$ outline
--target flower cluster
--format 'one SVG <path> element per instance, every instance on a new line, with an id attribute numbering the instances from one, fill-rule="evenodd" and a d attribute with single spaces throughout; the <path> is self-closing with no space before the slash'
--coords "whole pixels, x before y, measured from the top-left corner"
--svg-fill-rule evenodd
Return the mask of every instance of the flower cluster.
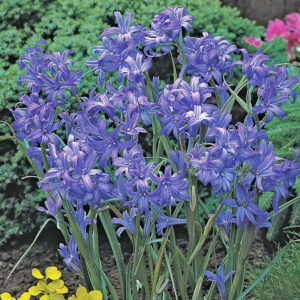
<path id="1" fill-rule="evenodd" d="M 294 12 L 289 14 L 285 17 L 286 21 L 285 23 L 281 20 L 280 19 L 270 20 L 268 24 L 268 27 L 266 33 L 266 40 L 269 41 L 273 40 L 276 35 L 280 37 L 283 37 L 287 42 L 287 48 L 289 53 L 288 58 L 289 59 L 293 59 L 294 57 L 294 53 L 292 52 L 292 48 L 299 45 L 300 43 L 300 18 L 298 13 Z"/>
<path id="2" fill-rule="evenodd" d="M 286 114 L 279 105 L 297 97 L 292 87 L 297 83 L 297 78 L 287 78 L 287 69 L 265 64 L 270 58 L 262 51 L 252 54 L 231 44 L 222 37 L 213 37 L 205 32 L 201 38 L 183 37 L 183 30 L 188 31 L 191 27 L 193 19 L 184 8 L 168 8 L 155 16 L 149 30 L 137 24 L 131 26 L 132 16 L 128 12 L 123 19 L 119 12 L 114 12 L 119 26 L 106 29 L 100 36 L 102 43 L 93 49 L 93 60 L 85 62 L 97 75 L 97 82 L 105 91 L 98 94 L 94 87 L 86 98 L 81 96 L 77 111 L 69 113 L 65 105 L 65 88 L 76 94 L 75 85 L 80 83 L 80 71 L 73 73 L 67 66 L 73 63 L 66 58 L 69 51 L 52 55 L 44 54 L 39 46 L 28 50 L 28 55 L 21 59 L 20 64 L 30 75 L 21 76 L 20 81 L 27 81 L 30 94 L 19 97 L 25 107 L 12 110 L 16 120 L 12 125 L 17 138 L 25 142 L 28 154 L 44 176 L 38 183 L 49 196 L 45 204 L 46 208 L 38 209 L 52 215 L 62 227 L 66 219 L 72 224 L 65 229 L 66 245 L 60 244 L 59 252 L 67 266 L 75 273 L 91 266 L 89 260 L 83 267 L 81 259 L 98 255 L 95 237 L 91 233 L 98 217 L 106 222 L 106 232 L 110 232 L 110 224 L 121 224 L 115 233 L 119 236 L 126 230 L 132 240 L 143 231 L 143 241 L 163 235 L 166 228 L 178 224 L 190 223 L 190 219 L 178 218 L 178 207 L 190 199 L 192 208 L 199 196 L 194 193 L 197 189 L 210 184 L 214 194 L 220 196 L 220 202 L 226 209 L 214 216 L 216 225 L 220 226 L 225 242 L 229 243 L 230 227 L 237 226 L 245 230 L 250 227 L 256 232 L 263 227 L 270 227 L 272 215 L 259 207 L 258 200 L 260 193 L 274 191 L 273 208 L 277 212 L 279 200 L 287 197 L 289 187 L 293 186 L 300 171 L 299 151 L 292 162 L 276 156 L 263 126 L 275 116 L 282 119 Z M 157 77 L 150 78 L 151 59 L 169 53 L 174 46 L 178 50 L 177 65 L 182 69 L 178 77 L 174 67 L 174 82 L 161 88 Z M 222 298 L 225 299 L 225 282 L 234 272 L 224 275 L 224 269 L 222 264 L 218 275 L 206 271 L 209 279 L 217 282 Z M 231 110 L 236 100 L 248 114 L 243 123 L 231 124 Z M 234 90 L 226 82 L 237 66 L 241 66 L 244 76 Z M 95 299 L 97 292 L 90 295 L 82 287 L 72 299 Z M 30 290 L 35 294 L 51 290 L 45 282 Z M 106 219 L 102 211 L 112 206 L 117 217 Z M 43 282 L 48 279 L 58 280 L 58 272 L 45 278 L 35 270 L 35 275 Z M 115 87 L 107 78 L 113 72 L 117 73 L 119 86 Z M 56 293 L 66 291 L 62 282 L 57 280 L 53 288 Z M 242 100 L 238 94 L 243 88 L 247 88 L 247 101 Z M 66 129 L 66 136 L 62 138 L 57 131 L 63 125 Z M 150 145 L 144 146 L 153 132 L 152 154 Z M 135 254 L 133 266 L 143 261 Z M 233 54 L 240 54 L 244 57 L 234 62 Z M 121 212 L 114 205 L 114 201 L 119 201 Z M 196 217 L 199 211 L 191 208 Z M 250 98 L 253 91 L 257 94 Z"/>
<path id="3" fill-rule="evenodd" d="M 56 267 L 52 266 L 46 268 L 44 276 L 37 268 L 32 269 L 32 276 L 39 280 L 36 286 L 33 286 L 28 289 L 28 292 L 23 293 L 17 300 L 23 300 L 29 300 L 36 296 L 43 295 L 38 299 L 43 300 L 65 300 L 64 294 L 68 293 L 68 288 L 64 285 L 64 281 L 60 279 L 61 277 L 61 273 Z M 93 290 L 88 293 L 85 287 L 81 286 L 76 289 L 76 295 L 69 296 L 67 300 L 102 300 L 103 296 L 101 292 L 97 290 Z M 15 298 L 10 295 L 9 293 L 5 292 L 0 295 L 1 300 L 16 300 Z M 50 284 L 47 280 L 51 280 Z"/>
<path id="4" fill-rule="evenodd" d="M 32 93 L 38 93 L 42 90 L 47 96 L 47 100 L 52 101 L 52 102 L 62 100 L 66 97 L 65 90 L 69 89 L 74 96 L 76 93 L 75 85 L 81 83 L 80 77 L 83 71 L 77 71 L 73 73 L 68 65 L 73 65 L 73 61 L 71 59 L 67 59 L 68 54 L 72 54 L 73 50 L 65 50 L 61 53 L 57 52 L 53 54 L 43 54 L 43 49 L 38 44 L 48 44 L 44 41 L 40 41 L 36 43 L 35 48 L 27 48 L 27 55 L 22 57 L 18 63 L 20 68 L 26 70 L 27 74 L 20 76 L 18 83 L 21 85 L 24 82 L 28 82 L 27 87 L 28 91 Z"/>
<path id="5" fill-rule="evenodd" d="M 104 78 L 108 76 L 108 72 L 118 71 L 117 77 L 120 82 L 125 77 L 129 82 L 140 83 L 145 79 L 143 73 L 151 68 L 151 59 L 150 57 L 164 55 L 170 52 L 170 44 L 179 36 L 181 29 L 190 30 L 193 19 L 193 17 L 188 15 L 186 9 L 182 7 L 174 8 L 169 7 L 155 16 L 151 25 L 151 29 L 147 30 L 143 26 L 136 24 L 131 27 L 132 17 L 131 13 L 126 13 L 124 20 L 119 12 L 115 12 L 115 16 L 119 27 L 106 28 L 100 36 L 103 44 L 95 46 L 92 53 L 95 60 L 86 61 L 86 65 L 93 68 L 94 73 L 98 74 L 97 83 L 101 86 L 104 82 Z M 141 50 L 144 46 L 144 53 L 150 58 L 144 59 L 145 56 Z"/>
<path id="6" fill-rule="evenodd" d="M 298 13 L 294 12 L 285 16 L 286 22 L 277 18 L 277 19 L 269 21 L 265 36 L 266 41 L 269 42 L 273 40 L 275 36 L 284 38 L 283 39 L 287 42 L 288 58 L 290 60 L 295 58 L 295 54 L 293 52 L 293 48 L 300 44 L 300 18 Z M 261 48 L 261 40 L 250 36 L 245 38 L 245 40 L 248 44 L 252 45 L 257 48 Z"/>
<path id="7" fill-rule="evenodd" d="M 281 120 L 286 114 L 280 106 L 283 103 L 288 102 L 291 96 L 293 99 L 292 104 L 296 99 L 296 92 L 290 87 L 298 82 L 296 77 L 287 78 L 287 69 L 284 67 L 278 67 L 265 65 L 263 62 L 270 58 L 261 51 L 259 51 L 253 55 L 249 55 L 247 51 L 244 49 L 242 50 L 243 56 L 243 61 L 236 61 L 232 64 L 232 68 L 236 65 L 241 65 L 243 74 L 247 75 L 248 81 L 253 87 L 258 87 L 258 91 L 257 94 L 258 100 L 255 106 L 252 110 L 255 115 L 268 113 L 264 121 L 268 124 L 272 119 L 274 114 Z"/>
<path id="8" fill-rule="evenodd" d="M 103 41 L 102 45 L 96 46 L 93 53 L 101 53 L 96 61 L 86 62 L 98 73 L 98 83 L 103 84 L 104 71 L 118 71 L 118 79 L 127 78 L 129 86 L 121 85 L 117 90 L 107 81 L 107 92 L 94 95 L 95 89 L 91 90 L 89 97 L 83 97 L 78 112 L 70 114 L 63 112 L 58 114 L 59 122 L 54 123 L 55 108 L 61 104 L 64 97 L 63 89 L 70 87 L 73 92 L 78 76 L 64 77 L 64 72 L 71 74 L 66 65 L 73 62 L 66 59 L 68 52 L 43 55 L 40 47 L 28 49 L 28 55 L 20 60 L 20 67 L 25 67 L 30 76 L 21 76 L 20 80 L 29 82 L 31 96 L 24 95 L 20 98 L 26 109 L 17 108 L 13 113 L 16 119 L 12 126 L 17 132 L 17 138 L 31 142 L 29 152 L 41 167 L 42 156 L 37 144 L 49 144 L 49 151 L 45 153 L 49 168 L 39 185 L 51 193 L 46 203 L 47 209 L 39 208 L 57 218 L 57 210 L 62 207 L 61 196 L 65 197 L 74 208 L 74 215 L 84 236 L 88 239 L 86 230 L 91 221 L 82 208 L 87 205 L 94 208 L 100 207 L 108 199 L 120 197 L 123 205 L 130 207 L 130 214 L 124 211 L 124 219 L 114 218 L 112 222 L 122 224 L 118 231 L 118 236 L 125 229 L 135 234 L 134 218 L 138 209 L 145 221 L 145 233 L 152 210 L 171 205 L 175 206 L 180 201 L 189 200 L 186 168 L 196 169 L 195 175 L 204 186 L 210 183 L 215 194 L 235 193 L 237 200 L 236 205 L 227 199 L 223 203 L 235 208 L 238 226 L 247 225 L 248 221 L 259 227 L 258 220 L 263 213 L 255 204 L 251 205 L 255 188 L 264 191 L 275 191 L 273 206 L 277 211 L 279 198 L 287 196 L 287 190 L 294 182 L 299 171 L 297 163 L 276 159 L 271 144 L 266 144 L 267 135 L 254 124 L 252 118 L 248 116 L 246 124 L 229 125 L 232 116 L 220 112 L 220 106 L 228 102 L 229 96 L 222 74 L 229 72 L 237 65 L 241 65 L 250 85 L 258 88 L 259 101 L 252 110 L 255 114 L 268 114 L 264 122 L 271 122 L 274 113 L 281 119 L 286 113 L 278 106 L 296 95 L 291 86 L 297 82 L 296 78 L 286 79 L 287 73 L 286 68 L 276 68 L 262 63 L 270 58 L 261 52 L 250 54 L 242 48 L 243 60 L 233 62 L 231 54 L 239 52 L 236 46 L 229 43 L 222 37 L 213 37 L 206 33 L 200 38 L 186 37 L 179 49 L 178 62 L 183 63 L 183 49 L 186 61 L 185 73 L 192 75 L 188 81 L 183 74 L 172 84 L 166 85 L 163 91 L 158 91 L 158 79 L 154 77 L 155 103 L 144 93 L 145 73 L 151 66 L 151 58 L 144 60 L 140 45 L 153 56 L 160 55 L 153 50 L 158 44 L 165 55 L 169 50 L 169 43 L 177 40 L 182 28 L 190 30 L 192 19 L 183 8 L 168 8 L 154 17 L 149 32 L 139 25 L 131 26 L 131 16 L 128 12 L 123 20 L 119 12 L 115 13 L 119 27 L 107 28 L 100 37 Z M 138 124 L 150 125 L 154 116 L 162 122 L 160 134 L 168 136 L 171 132 L 178 141 L 187 145 L 189 163 L 185 165 L 183 153 L 173 154 L 174 171 L 169 165 L 157 176 L 154 162 L 148 163 L 138 142 L 139 135 L 148 132 Z M 60 252 L 70 269 L 78 271 L 80 264 L 73 233 L 68 246 L 60 245 Z M 49 71 L 60 77 L 58 93 L 48 93 L 50 86 L 46 86 L 46 81 L 38 83 L 37 78 L 46 78 Z M 66 126 L 68 144 L 63 147 L 55 132 L 63 122 Z M 111 182 L 111 175 L 102 170 L 111 162 L 116 167 L 117 189 Z M 161 214 L 157 220 L 159 235 L 170 222 Z M 214 95 L 220 96 L 219 107 L 205 102 Z M 48 96 L 46 100 L 39 98 L 41 87 Z M 68 80 L 76 78 L 71 85 L 64 84 L 61 79 Z M 237 183 L 233 191 L 233 182 L 241 182 L 243 188 Z M 42 73 L 33 76 L 32 69 Z M 204 143 L 211 143 L 210 147 L 200 146 Z M 215 83 L 214 87 L 209 86 L 212 79 Z M 106 130 L 111 125 L 113 130 Z M 191 141 L 201 139 L 196 143 Z"/>
<path id="9" fill-rule="evenodd" d="M 249 37 L 245 37 L 245 41 L 250 45 L 252 45 L 256 48 L 261 48 L 261 40 L 259 39 L 257 39 L 252 36 L 247 36 Z"/>

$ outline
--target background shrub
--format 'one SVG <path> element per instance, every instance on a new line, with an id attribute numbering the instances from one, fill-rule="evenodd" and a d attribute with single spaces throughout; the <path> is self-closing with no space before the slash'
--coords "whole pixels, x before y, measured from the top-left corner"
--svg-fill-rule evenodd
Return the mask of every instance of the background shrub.
<path id="1" fill-rule="evenodd" d="M 98 43 L 97 39 L 105 27 L 115 26 L 113 11 L 117 9 L 123 13 L 127 10 L 133 14 L 133 22 L 148 26 L 153 16 L 167 6 L 185 6 L 190 14 L 194 16 L 195 20 L 190 35 L 201 36 L 202 32 L 207 32 L 215 36 L 218 35 L 225 36 L 227 40 L 236 44 L 240 48 L 247 47 L 242 37 L 251 35 L 258 38 L 263 36 L 263 27 L 255 25 L 255 22 L 240 17 L 237 9 L 222 7 L 218 0 L 176 0 L 164 1 L 142 0 L 131 1 L 123 0 L 96 1 L 76 0 L 15 0 L 13 1 L 0 1 L 0 41 L 0 119 L 11 124 L 12 120 L 6 101 L 7 99 L 13 106 L 18 100 L 18 96 L 26 92 L 25 87 L 17 86 L 16 81 L 22 73 L 15 62 L 25 53 L 25 49 L 34 46 L 37 41 L 43 39 L 49 43 L 44 53 L 50 53 L 67 49 L 73 49 L 74 70 L 79 69 L 87 71 L 83 61 L 90 59 L 91 50 Z M 40 213 L 36 219 L 36 208 L 40 205 L 43 197 L 36 189 L 36 180 L 31 179 L 19 180 L 23 177 L 34 173 L 13 141 L 1 139 L 0 154 L 0 225 L 0 244 L 14 234 L 21 234 L 31 230 L 38 225 L 43 218 Z M 283 62 L 286 56 L 284 45 L 279 43 L 272 51 L 271 56 L 277 62 Z M 95 83 L 97 79 L 91 73 L 85 82 L 89 79 L 89 83 L 81 87 L 78 91 L 78 96 L 86 94 Z M 6 124 L 0 123 L 0 132 L 3 137 L 11 134 Z M 68 100 L 73 102 L 73 106 L 77 107 L 77 98 L 73 97 Z M 210 198 L 211 204 L 216 203 L 216 199 Z"/>

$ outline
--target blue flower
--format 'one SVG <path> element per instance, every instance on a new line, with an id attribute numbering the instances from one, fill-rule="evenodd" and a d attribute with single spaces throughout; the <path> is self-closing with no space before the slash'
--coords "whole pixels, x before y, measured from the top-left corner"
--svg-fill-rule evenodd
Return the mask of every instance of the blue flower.
<path id="1" fill-rule="evenodd" d="M 126 40 L 131 40 L 134 36 L 135 40 L 138 36 L 137 42 L 142 41 L 145 29 L 143 26 L 137 24 L 131 27 L 132 19 L 132 14 L 127 12 L 123 20 L 120 12 L 116 11 L 114 14 L 117 20 L 118 26 L 119 27 L 116 27 L 106 28 L 102 34 L 101 33 L 100 38 L 106 37 L 110 37 L 113 35 L 117 35 L 117 36 Z"/>
<path id="2" fill-rule="evenodd" d="M 209 277 L 208 278 L 209 281 L 213 281 L 217 283 L 220 293 L 221 296 L 223 300 L 226 300 L 226 293 L 225 282 L 236 272 L 234 271 L 229 272 L 226 276 L 224 273 L 224 267 L 222 263 L 221 264 L 217 275 L 209 271 L 204 271 L 204 274 Z"/>
<path id="3" fill-rule="evenodd" d="M 135 163 L 133 168 L 131 172 L 131 177 L 129 183 L 128 181 L 128 186 L 132 187 L 133 188 L 135 187 L 142 190 L 148 189 L 148 182 L 151 178 L 151 176 L 152 172 L 155 166 L 155 162 L 151 162 L 147 165 L 144 159 L 142 160 L 137 160 Z"/>
<path id="4" fill-rule="evenodd" d="M 120 71 L 124 65 L 126 59 L 130 56 L 135 57 L 138 52 L 136 49 L 138 43 L 132 39 L 124 40 L 121 35 L 113 38 L 102 37 L 103 44 L 95 46 L 92 53 L 93 57 L 97 60 L 86 61 L 85 63 L 88 67 L 92 67 L 95 74 L 98 74 L 97 83 L 101 86 L 104 82 L 104 77 L 108 76 L 107 72 L 113 72 L 118 70 L 118 74 L 117 79 L 121 83 L 123 76 Z M 95 55 L 99 53 L 101 54 L 96 59 Z"/>
<path id="5" fill-rule="evenodd" d="M 144 77 L 143 73 L 150 69 L 151 67 L 151 58 L 148 58 L 143 61 L 143 55 L 139 53 L 137 53 L 136 58 L 130 57 L 130 55 L 127 59 L 126 57 L 124 65 L 121 69 L 120 72 L 123 74 L 125 74 L 129 82 L 138 84 L 144 81 Z"/>
<path id="6" fill-rule="evenodd" d="M 139 122 L 139 115 L 138 111 L 134 109 L 131 113 L 129 109 L 128 108 L 125 112 L 125 122 L 121 122 L 121 125 L 125 135 L 125 139 L 129 141 L 132 136 L 136 136 L 140 133 L 147 133 L 147 132 L 144 128 L 138 127 L 137 126 Z"/>
<path id="7" fill-rule="evenodd" d="M 146 32 L 144 44 L 145 47 L 144 52 L 149 56 L 157 56 L 166 55 L 170 50 L 169 44 L 175 40 L 179 35 L 180 31 L 182 27 L 187 31 L 191 29 L 193 18 L 192 16 L 188 15 L 186 9 L 182 7 L 173 8 L 167 7 L 165 10 L 155 15 L 151 24 L 151 29 Z M 162 53 L 154 50 L 158 46 Z M 147 53 L 150 52 L 150 54 Z"/>
<path id="8" fill-rule="evenodd" d="M 20 76 L 18 82 L 19 86 L 23 81 L 29 82 L 27 86 L 28 91 L 39 93 L 44 87 L 43 91 L 48 95 L 46 100 L 55 101 L 58 95 L 60 99 L 65 99 L 65 89 L 70 89 L 72 94 L 76 95 L 76 84 L 80 84 L 82 72 L 81 70 L 72 73 L 70 68 L 66 66 L 69 64 L 73 66 L 73 61 L 70 59 L 66 59 L 68 54 L 73 53 L 73 50 L 66 50 L 61 53 L 58 52 L 53 54 L 43 54 L 43 49 L 37 46 L 41 43 L 48 44 L 44 41 L 41 41 L 36 44 L 35 48 L 31 48 L 27 49 L 27 56 L 22 57 L 18 64 L 21 68 L 26 70 L 28 74 Z"/>
<path id="9" fill-rule="evenodd" d="M 87 226 L 91 224 L 92 220 L 91 218 L 86 216 L 86 214 L 83 208 L 81 207 L 77 207 L 79 208 L 75 211 L 71 211 L 71 212 L 81 231 L 86 241 L 88 242 L 88 239 Z"/>
<path id="10" fill-rule="evenodd" d="M 136 189 L 138 190 L 136 192 L 134 189 L 128 185 L 126 189 L 126 191 L 127 195 L 132 199 L 123 204 L 125 205 L 129 205 L 131 207 L 138 207 L 141 213 L 142 214 L 146 214 L 149 210 L 149 205 L 152 204 L 157 207 L 159 204 L 153 197 L 151 193 L 149 192 L 149 188 L 147 187 L 142 186 L 138 185 Z"/>
<path id="11" fill-rule="evenodd" d="M 197 136 L 199 130 L 200 124 L 211 125 L 215 120 L 218 115 L 218 109 L 216 106 L 204 103 L 216 89 L 210 87 L 198 77 L 192 76 L 189 83 L 185 82 L 182 78 L 176 80 L 173 85 L 166 86 L 159 100 L 159 107 L 162 113 L 160 120 L 163 124 L 161 134 L 169 134 L 173 129 L 174 136 L 177 138 L 178 131 L 185 136 L 189 135 L 193 137 Z M 188 129 L 188 133 L 184 131 Z"/>
<path id="12" fill-rule="evenodd" d="M 176 205 L 176 201 L 190 200 L 190 196 L 187 192 L 188 186 L 188 182 L 186 178 L 182 178 L 182 176 L 175 174 L 171 175 L 170 166 L 166 166 L 164 174 L 159 177 L 150 172 L 150 178 L 157 186 L 156 190 L 152 192 L 152 196 L 163 206 L 172 205 Z"/>
<path id="13" fill-rule="evenodd" d="M 236 214 L 236 222 L 238 227 L 244 226 L 245 229 L 249 221 L 253 224 L 255 225 L 256 223 L 256 219 L 255 221 L 254 215 L 259 215 L 263 212 L 262 211 L 253 201 L 255 191 L 249 191 L 247 187 L 243 186 L 242 186 L 238 183 L 237 182 L 235 188 L 236 200 L 231 199 L 227 199 L 227 198 L 222 200 L 222 204 L 226 205 L 227 206 L 232 207 L 237 209 Z"/>
<path id="14" fill-rule="evenodd" d="M 166 9 L 154 17 L 153 22 L 161 22 L 163 23 L 163 27 L 170 33 L 173 38 L 178 35 L 182 26 L 187 32 L 191 29 L 194 18 L 190 15 L 187 15 L 187 10 L 183 7 L 178 7 L 174 8 L 168 7 Z"/>
<path id="15" fill-rule="evenodd" d="M 262 182 L 264 178 L 276 175 L 275 174 L 273 167 L 275 160 L 275 154 L 273 151 L 273 146 L 271 142 L 268 146 L 265 140 L 262 140 L 258 148 L 258 153 L 253 157 L 246 159 L 246 161 L 250 167 L 251 171 L 247 173 L 242 183 L 249 186 L 255 177 L 256 181 L 256 186 L 261 190 L 263 190 Z"/>
<path id="16" fill-rule="evenodd" d="M 175 218 L 167 216 L 164 213 L 160 212 L 157 218 L 156 230 L 157 234 L 163 236 L 164 234 L 163 230 L 167 227 L 175 225 L 184 224 L 186 223 L 186 219 Z"/>
<path id="17" fill-rule="evenodd" d="M 104 119 L 98 122 L 98 127 L 94 126 L 90 132 L 94 135 L 91 135 L 88 139 L 91 145 L 96 151 L 101 153 L 99 160 L 99 167 L 104 168 L 107 164 L 111 154 L 113 159 L 117 157 L 119 150 L 126 149 L 130 148 L 136 144 L 136 139 L 125 142 L 121 141 L 120 132 L 123 127 L 119 126 L 113 130 L 110 136 L 107 131 L 107 123 Z"/>
<path id="18" fill-rule="evenodd" d="M 56 197 L 56 199 L 49 197 L 44 203 L 47 209 L 43 208 L 44 207 L 39 207 L 38 210 L 46 213 L 53 216 L 57 221 L 58 223 L 59 221 L 57 211 L 58 209 L 62 207 L 62 203 L 60 197 Z"/>
<path id="19" fill-rule="evenodd" d="M 264 212 L 262 213 L 256 217 L 255 224 L 255 234 L 257 234 L 258 230 L 261 228 L 272 227 L 272 223 L 268 221 L 272 216 L 272 215 L 266 212 Z"/>
<path id="20" fill-rule="evenodd" d="M 120 236 L 124 230 L 128 230 L 133 235 L 135 235 L 136 231 L 135 225 L 133 220 L 137 213 L 138 209 L 136 208 L 132 208 L 131 207 L 130 212 L 129 216 L 127 211 L 124 211 L 123 215 L 123 219 L 121 218 L 112 218 L 111 223 L 112 224 L 121 224 L 122 226 L 118 228 L 118 229 L 116 233 L 117 234 L 119 238 Z"/>
<path id="21" fill-rule="evenodd" d="M 263 99 L 252 109 L 255 114 L 261 114 L 267 112 L 267 117 L 265 121 L 267 123 L 272 120 L 274 113 L 280 120 L 287 115 L 286 114 L 283 109 L 278 106 L 283 103 L 289 101 L 289 96 L 293 96 L 293 101 L 290 103 L 294 103 L 296 99 L 296 92 L 291 89 L 290 86 L 298 82 L 297 78 L 293 77 L 289 79 L 286 79 L 287 75 L 287 69 L 283 67 L 284 68 L 278 68 L 277 72 L 270 72 L 270 75 L 262 80 L 259 87 L 258 92 L 258 96 Z"/>
<path id="22" fill-rule="evenodd" d="M 219 194 L 229 192 L 231 191 L 231 186 L 234 180 L 235 174 L 234 172 L 236 165 L 232 159 L 227 151 L 218 145 L 213 147 L 207 151 L 203 148 L 199 148 L 198 143 L 193 150 L 189 164 L 194 168 L 198 169 L 198 171 L 195 175 L 205 186 L 209 183 L 211 183 L 214 193 Z"/>
<path id="23" fill-rule="evenodd" d="M 232 63 L 231 70 L 237 65 L 242 65 L 242 73 L 246 75 L 248 79 L 248 83 L 259 87 L 263 79 L 269 76 L 269 73 L 273 66 L 268 66 L 262 63 L 265 62 L 263 61 L 270 60 L 269 56 L 265 55 L 263 51 L 259 51 L 253 54 L 249 54 L 247 50 L 245 49 L 241 49 L 241 51 L 243 55 L 243 61 L 236 61 Z"/>
<path id="24" fill-rule="evenodd" d="M 279 105 L 288 101 L 289 97 L 286 95 L 279 97 L 277 97 L 278 92 L 276 88 L 275 87 L 274 83 L 267 81 L 264 91 L 263 96 L 262 94 L 263 99 L 259 104 L 252 109 L 252 111 L 256 114 L 261 114 L 267 112 L 267 117 L 265 120 L 266 124 L 267 123 L 271 122 L 273 118 L 273 114 L 274 114 L 281 120 L 283 119 L 282 118 L 286 116 L 286 114 L 283 109 L 279 107 Z"/>
<path id="25" fill-rule="evenodd" d="M 125 172 L 126 176 L 128 177 L 132 177 L 132 172 L 135 168 L 135 165 L 139 163 L 140 161 L 144 160 L 141 146 L 138 144 L 132 147 L 129 151 L 125 150 L 123 152 L 123 157 L 118 157 L 114 158 L 113 163 L 113 165 L 118 167 L 118 169 L 115 174 L 118 176 L 124 172 Z"/>
<path id="26" fill-rule="evenodd" d="M 229 43 L 222 37 L 213 37 L 205 32 L 202 38 L 198 38 L 186 37 L 184 40 L 184 48 L 186 56 L 188 62 L 187 71 L 188 74 L 193 74 L 202 77 L 204 82 L 209 82 L 213 77 L 220 86 L 222 83 L 222 72 L 228 72 L 230 68 L 232 62 L 232 58 L 229 54 L 233 52 L 237 52 L 237 47 Z"/>
<path id="27" fill-rule="evenodd" d="M 63 261 L 72 272 L 76 272 L 78 273 L 80 272 L 81 264 L 79 258 L 79 251 L 77 251 L 77 245 L 76 243 L 73 235 L 72 234 L 69 242 L 68 247 L 61 243 L 59 245 L 60 249 L 58 249 L 59 254 L 63 257 Z"/>
<path id="28" fill-rule="evenodd" d="M 232 210 L 228 208 L 224 214 L 224 210 L 222 209 L 215 221 L 215 224 L 223 228 L 227 235 L 228 235 L 229 231 L 230 224 L 235 223 L 236 221 L 236 220 L 232 214 Z"/>
<path id="29" fill-rule="evenodd" d="M 179 175 L 186 178 L 187 176 L 187 170 L 186 172 L 187 166 L 185 160 L 185 159 L 182 152 L 180 151 L 169 151 L 170 157 L 174 164 L 176 168 Z"/>

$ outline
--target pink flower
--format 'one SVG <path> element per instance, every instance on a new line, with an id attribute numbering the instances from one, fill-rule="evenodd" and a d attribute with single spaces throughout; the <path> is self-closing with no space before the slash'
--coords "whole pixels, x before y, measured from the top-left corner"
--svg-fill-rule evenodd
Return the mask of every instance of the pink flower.
<path id="1" fill-rule="evenodd" d="M 300 19 L 298 13 L 294 12 L 289 14 L 285 17 L 288 29 L 297 30 L 295 31 L 300 31 Z"/>
<path id="2" fill-rule="evenodd" d="M 300 32 L 292 32 L 286 37 L 287 43 L 287 48 L 289 53 L 288 58 L 290 60 L 294 58 L 295 56 L 293 52 L 292 53 L 292 48 L 297 46 L 300 45 Z"/>
<path id="3" fill-rule="evenodd" d="M 261 40 L 259 39 L 254 38 L 253 36 L 248 36 L 250 37 L 246 37 L 244 38 L 247 43 L 254 46 L 254 47 L 259 48 L 261 47 Z"/>
<path id="4" fill-rule="evenodd" d="M 261 40 L 259 39 L 255 39 L 254 41 L 254 45 L 253 43 L 254 47 L 259 48 L 261 47 Z"/>
<path id="5" fill-rule="evenodd" d="M 273 40 L 275 35 L 285 37 L 289 35 L 289 33 L 290 33 L 288 28 L 283 21 L 279 19 L 275 19 L 274 21 L 270 20 L 268 24 L 268 27 L 266 33 L 266 41 L 270 42 L 269 41 Z"/>

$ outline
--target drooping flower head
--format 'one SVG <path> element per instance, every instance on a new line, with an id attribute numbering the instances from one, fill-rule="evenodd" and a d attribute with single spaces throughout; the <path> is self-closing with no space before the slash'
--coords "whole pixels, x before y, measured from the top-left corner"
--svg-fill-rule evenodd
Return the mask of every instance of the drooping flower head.
<path id="1" fill-rule="evenodd" d="M 146 32 L 144 44 L 145 48 L 144 51 L 146 55 L 151 56 L 156 56 L 166 55 L 170 50 L 170 44 L 178 37 L 182 27 L 187 31 L 191 29 L 193 18 L 192 16 L 188 15 L 186 9 L 182 7 L 172 8 L 168 6 L 165 10 L 154 16 L 153 20 L 151 24 L 151 29 Z M 157 50 L 160 49 L 161 51 Z"/>

